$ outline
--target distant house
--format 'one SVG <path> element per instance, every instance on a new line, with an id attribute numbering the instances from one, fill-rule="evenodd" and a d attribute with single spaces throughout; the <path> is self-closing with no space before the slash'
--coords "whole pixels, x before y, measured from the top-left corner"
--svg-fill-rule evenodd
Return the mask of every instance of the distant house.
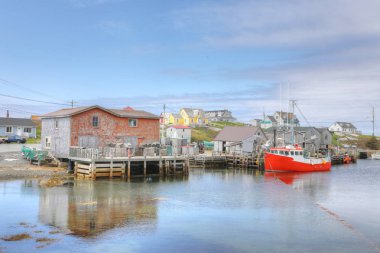
<path id="1" fill-rule="evenodd" d="M 170 116 L 171 113 L 167 112 L 165 113 L 161 113 L 160 118 L 160 124 L 168 125 L 169 124 Z"/>
<path id="2" fill-rule="evenodd" d="M 214 151 L 217 152 L 230 153 L 245 154 L 254 153 L 258 147 L 262 145 L 267 139 L 261 128 L 257 127 L 251 127 L 243 126 L 245 127 L 231 126 L 227 126 L 219 132 L 217 136 L 213 139 L 214 147 Z"/>
<path id="3" fill-rule="evenodd" d="M 183 108 L 180 110 L 180 114 L 183 119 L 183 125 L 190 126 L 203 126 L 206 124 L 208 124 L 208 119 L 205 118 L 205 114 L 203 110 L 201 109 Z"/>
<path id="4" fill-rule="evenodd" d="M 352 123 L 346 122 L 336 122 L 329 127 L 329 131 L 336 133 L 349 134 L 354 134 L 358 133 L 357 129 Z"/>
<path id="5" fill-rule="evenodd" d="M 167 138 L 176 139 L 186 139 L 188 144 L 189 143 L 191 142 L 191 128 L 187 126 L 175 125 L 171 126 L 169 126 L 166 130 L 166 136 Z"/>
<path id="6" fill-rule="evenodd" d="M 273 127 L 277 127 L 277 122 L 273 116 L 267 116 L 263 119 L 265 120 L 262 120 L 260 124 L 261 126 L 261 128 L 266 129 Z"/>
<path id="7" fill-rule="evenodd" d="M 59 110 L 42 116 L 42 133 L 41 144 L 43 149 L 50 150 L 52 154 L 59 158 L 68 158 L 70 146 L 77 146 L 91 148 L 103 147 L 108 145 L 120 143 L 128 144 L 135 148 L 142 144 L 147 144 L 159 141 L 159 125 L 160 117 L 148 112 L 135 110 L 131 108 L 119 109 L 107 109 L 96 105 L 92 106 L 65 109 Z"/>
<path id="8" fill-rule="evenodd" d="M 170 113 L 169 120 L 169 124 L 172 125 L 184 125 L 184 120 L 180 114 Z"/>
<path id="9" fill-rule="evenodd" d="M 288 126 L 292 126 L 296 127 L 300 126 L 300 125 L 299 121 L 296 115 L 292 113 L 276 111 L 273 115 L 274 116 L 265 116 L 264 120 L 262 121 L 261 122 L 261 128 L 266 129 L 270 128 L 271 127 Z"/>
<path id="10" fill-rule="evenodd" d="M 209 111 L 205 111 L 205 118 L 208 119 L 209 122 L 232 122 L 236 121 L 236 118 L 233 117 L 231 112 L 230 111 L 225 109 L 226 110 L 219 110 Z"/>
<path id="11" fill-rule="evenodd" d="M 331 147 L 332 141 L 332 135 L 327 128 L 303 127 L 294 127 L 294 143 L 299 145 L 309 151 L 316 150 L 323 148 L 327 148 Z M 277 129 L 272 127 L 264 130 L 266 135 L 272 144 L 276 144 L 276 146 L 280 146 L 292 144 L 292 136 L 290 130 L 285 130 Z"/>
<path id="12" fill-rule="evenodd" d="M 37 136 L 37 125 L 30 119 L 18 118 L 0 117 L 0 136 L 6 137 L 9 136 L 13 135 L 17 135 L 29 138 L 36 138 Z"/>
<path id="13" fill-rule="evenodd" d="M 248 122 L 253 126 L 257 127 L 261 127 L 261 122 L 264 120 L 258 119 L 253 119 Z"/>
<path id="14" fill-rule="evenodd" d="M 299 121 L 296 115 L 292 113 L 276 111 L 273 116 L 279 126 L 292 126 L 292 125 L 296 127 L 299 126 Z"/>

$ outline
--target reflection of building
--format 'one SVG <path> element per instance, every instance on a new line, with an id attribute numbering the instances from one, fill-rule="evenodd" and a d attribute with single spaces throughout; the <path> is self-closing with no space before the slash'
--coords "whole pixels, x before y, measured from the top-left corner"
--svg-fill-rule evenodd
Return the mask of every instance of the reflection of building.
<path id="1" fill-rule="evenodd" d="M 143 227 L 144 231 L 154 230 L 156 226 L 157 214 L 157 203 L 158 199 L 148 196 L 130 188 L 127 190 L 119 190 L 123 187 L 116 187 L 114 183 L 109 183 L 82 181 L 75 181 L 73 188 L 59 187 L 41 189 L 40 200 L 40 213 L 39 217 L 41 222 L 69 231 L 75 235 L 82 236 L 93 236 L 117 227 L 132 227 L 136 228 Z M 127 184 L 123 182 L 125 188 Z"/>

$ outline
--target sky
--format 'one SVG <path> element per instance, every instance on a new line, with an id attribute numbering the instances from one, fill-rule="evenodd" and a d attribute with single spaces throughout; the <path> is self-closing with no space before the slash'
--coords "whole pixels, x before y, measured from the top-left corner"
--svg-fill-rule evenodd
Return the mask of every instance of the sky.
<path id="1" fill-rule="evenodd" d="M 99 105 L 111 108 L 122 108 L 128 106 L 158 114 L 162 112 L 165 103 L 168 112 L 176 112 L 183 107 L 202 108 L 206 110 L 229 109 L 239 121 L 246 122 L 254 118 L 262 118 L 263 113 L 270 115 L 279 110 L 288 110 L 288 99 L 295 99 L 305 118 L 296 110 L 302 125 L 327 126 L 336 121 L 349 121 L 365 133 L 372 133 L 372 107 L 375 108 L 376 134 L 380 135 L 380 65 L 380 0 L 323 0 L 315 1 L 293 0 L 284 1 L 264 0 L 220 0 L 210 1 L 138 0 L 0 0 L 0 117 L 9 109 L 12 117 L 28 117 L 32 114 L 42 114 L 70 106 L 68 101 L 76 101 L 75 106 Z M 18 99 L 14 97 L 43 101 L 47 103 Z"/>

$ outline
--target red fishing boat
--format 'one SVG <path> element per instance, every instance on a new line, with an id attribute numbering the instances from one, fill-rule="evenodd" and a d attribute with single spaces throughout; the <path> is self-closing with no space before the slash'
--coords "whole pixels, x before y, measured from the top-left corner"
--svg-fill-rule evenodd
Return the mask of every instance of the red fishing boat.
<path id="1" fill-rule="evenodd" d="M 303 149 L 297 145 L 293 146 L 288 146 L 280 148 L 279 147 L 271 148 L 267 153 L 266 151 L 264 159 L 265 167 L 265 171 L 277 171 L 300 172 L 325 171 L 330 170 L 331 166 L 331 161 L 328 156 L 324 157 L 309 157 L 308 153 L 304 153 Z"/>

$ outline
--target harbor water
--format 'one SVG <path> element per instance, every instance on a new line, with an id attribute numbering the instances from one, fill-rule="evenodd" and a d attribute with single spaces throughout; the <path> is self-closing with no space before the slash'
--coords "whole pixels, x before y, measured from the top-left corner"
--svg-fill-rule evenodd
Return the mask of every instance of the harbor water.
<path id="1" fill-rule="evenodd" d="M 192 169 L 188 177 L 164 178 L 139 178 L 128 182 L 120 180 L 74 180 L 62 186 L 48 188 L 40 187 L 37 179 L 0 181 L 0 246 L 0 252 L 186 252 L 370 252 L 380 252 L 380 161 L 359 160 L 357 164 L 334 166 L 330 172 L 314 173 L 265 173 L 253 170 L 201 169 Z M 24 234 L 25 238 L 18 240 L 8 240 L 11 236 Z"/>

